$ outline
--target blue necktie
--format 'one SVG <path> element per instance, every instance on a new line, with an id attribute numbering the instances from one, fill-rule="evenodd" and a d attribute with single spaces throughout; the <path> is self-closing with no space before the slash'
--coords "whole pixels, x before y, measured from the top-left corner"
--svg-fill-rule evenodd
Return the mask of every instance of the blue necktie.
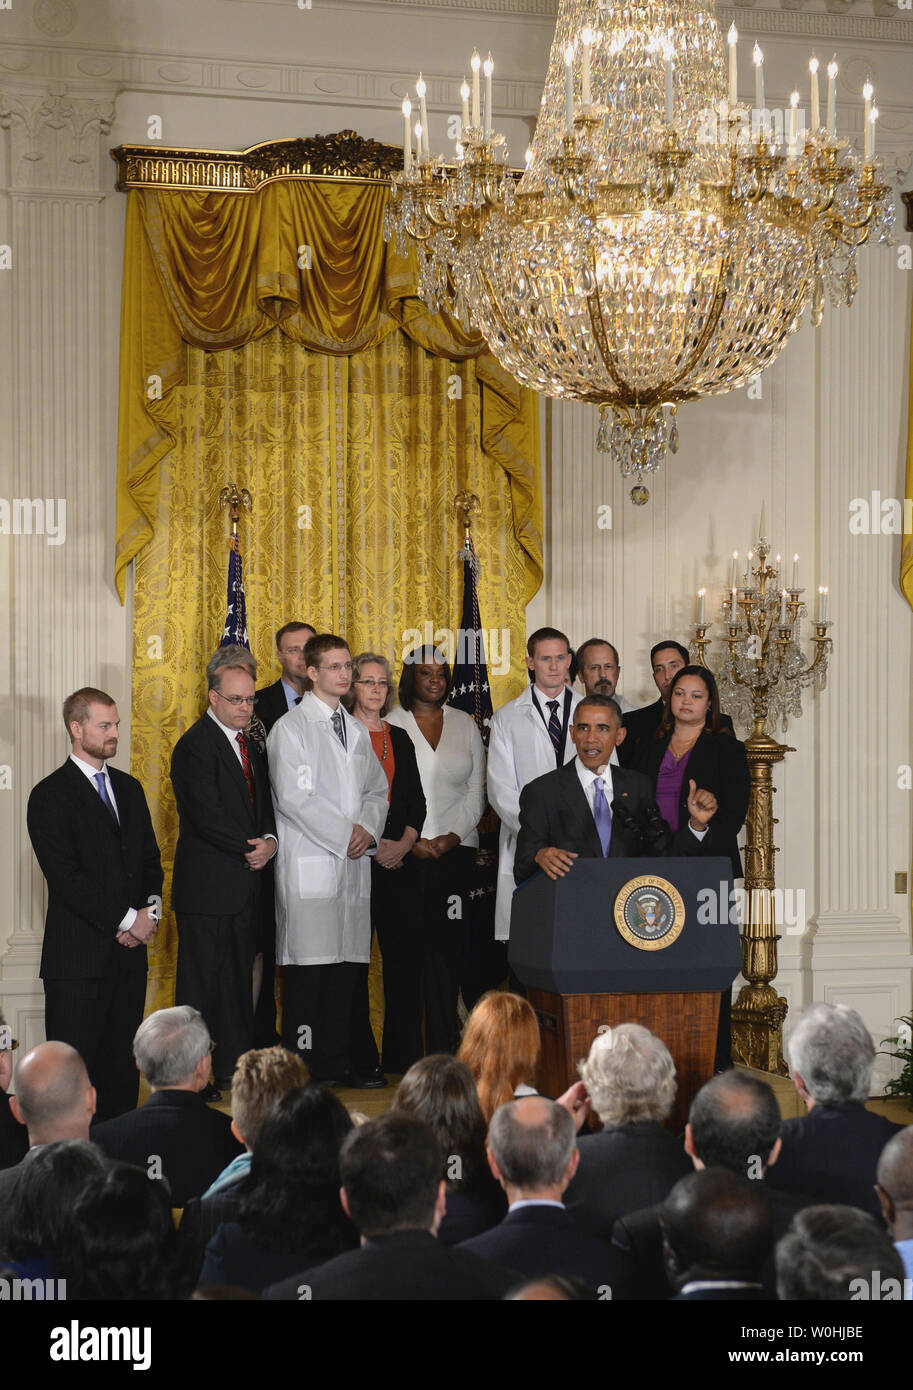
<path id="1" fill-rule="evenodd" d="M 594 784 L 594 799 L 593 806 L 594 818 L 605 858 L 609 856 L 612 833 L 612 818 L 605 794 L 603 778 L 597 778 Z"/>
<path id="2" fill-rule="evenodd" d="M 119 824 L 119 819 L 107 790 L 105 774 L 102 770 L 93 775 L 102 801 L 108 810 L 116 824 Z"/>

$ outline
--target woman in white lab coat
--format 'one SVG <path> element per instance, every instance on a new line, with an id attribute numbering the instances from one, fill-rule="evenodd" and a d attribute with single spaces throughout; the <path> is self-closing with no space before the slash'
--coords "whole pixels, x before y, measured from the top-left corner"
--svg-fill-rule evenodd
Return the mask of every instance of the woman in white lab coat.
<path id="1" fill-rule="evenodd" d="M 451 687 L 451 670 L 438 649 L 421 646 L 406 656 L 399 685 L 399 706 L 388 714 L 388 721 L 406 730 L 413 743 L 426 802 L 426 815 L 422 833 L 411 852 L 417 862 L 422 911 L 422 994 L 425 1013 L 425 1053 L 454 1052 L 459 1036 L 457 1009 L 464 920 L 468 915 L 468 893 L 478 843 L 477 826 L 484 810 L 485 750 L 477 726 L 470 716 L 445 704 Z"/>

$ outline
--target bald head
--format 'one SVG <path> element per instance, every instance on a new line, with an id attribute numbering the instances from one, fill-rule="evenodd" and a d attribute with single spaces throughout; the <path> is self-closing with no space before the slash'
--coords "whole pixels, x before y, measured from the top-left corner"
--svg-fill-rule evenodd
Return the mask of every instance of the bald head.
<path id="1" fill-rule="evenodd" d="M 87 1139 L 91 1120 L 95 1112 L 95 1094 L 84 1063 L 78 1052 L 68 1044 L 57 1040 L 37 1045 L 20 1062 L 16 1072 L 16 1095 L 11 1100 L 11 1107 L 18 1120 L 27 1127 L 31 1145 L 67 1139 Z"/>
<path id="2" fill-rule="evenodd" d="M 529 1196 L 563 1191 L 573 1174 L 578 1158 L 573 1120 L 566 1108 L 544 1097 L 532 1096 L 511 1101 L 498 1108 L 492 1118 L 489 1133 L 489 1151 L 493 1160 L 492 1169 L 505 1188 L 520 1191 Z"/>
<path id="3" fill-rule="evenodd" d="M 895 1135 L 883 1149 L 878 1161 L 876 1190 L 885 1220 L 895 1241 L 913 1238 L 913 1126 L 906 1126 Z"/>

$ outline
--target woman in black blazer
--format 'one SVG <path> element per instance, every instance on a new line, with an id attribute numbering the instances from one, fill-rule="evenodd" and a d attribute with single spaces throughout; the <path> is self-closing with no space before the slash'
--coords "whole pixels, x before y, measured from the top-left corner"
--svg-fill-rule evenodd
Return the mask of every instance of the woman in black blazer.
<path id="1" fill-rule="evenodd" d="M 426 805 L 413 744 L 407 733 L 383 719 L 392 701 L 392 678 L 387 658 L 367 651 L 353 658 L 353 683 L 348 704 L 352 714 L 366 726 L 375 752 L 389 780 L 389 812 L 376 853 L 371 860 L 371 919 L 382 953 L 385 1008 L 383 1035 L 383 1070 L 403 1074 L 424 1052 L 421 1032 L 420 939 L 421 915 L 417 881 L 417 864 L 411 852 L 425 821 Z M 356 1072 L 361 1076 L 375 1070 L 382 1078 L 368 1012 L 368 967 L 360 967 L 358 987 L 353 1004 L 352 1055 Z"/>
<path id="2" fill-rule="evenodd" d="M 636 765 L 650 777 L 661 812 L 674 831 L 686 822 L 689 784 L 693 779 L 698 789 L 710 791 L 717 799 L 718 809 L 709 823 L 712 854 L 729 856 L 735 879 L 744 876 L 737 840 L 747 812 L 750 784 L 745 745 L 720 726 L 719 697 L 715 678 L 708 669 L 692 664 L 677 672 L 669 688 L 665 711 L 654 738 L 645 741 Z"/>

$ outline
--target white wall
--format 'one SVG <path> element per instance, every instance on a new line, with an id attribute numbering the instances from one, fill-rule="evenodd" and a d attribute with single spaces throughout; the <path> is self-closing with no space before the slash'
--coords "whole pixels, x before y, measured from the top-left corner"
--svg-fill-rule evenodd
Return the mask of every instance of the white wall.
<path id="1" fill-rule="evenodd" d="M 400 101 L 421 67 L 428 82 L 432 140 L 439 148 L 473 47 L 495 55 L 495 116 L 518 163 L 539 98 L 555 16 L 551 0 L 349 0 L 301 9 L 292 0 L 20 0 L 0 15 L 0 241 L 13 247 L 13 269 L 0 275 L 0 351 L 9 366 L 0 400 L 0 497 L 67 497 L 67 542 L 49 547 L 43 537 L 0 537 L 0 608 L 6 641 L 0 647 L 0 764 L 11 767 L 12 787 L 0 794 L 0 998 L 25 1047 L 42 1037 L 43 1004 L 36 977 L 45 889 L 24 830 L 29 787 L 61 761 L 67 748 L 58 710 L 64 693 L 88 681 L 109 689 L 121 703 L 123 766 L 128 765 L 131 625 L 113 590 L 116 393 L 124 197 L 114 191 L 111 146 L 147 142 L 149 117 L 161 116 L 165 145 L 240 148 L 268 139 L 352 129 L 388 142 L 401 139 Z M 528 619 L 565 626 L 576 640 L 601 631 L 620 646 L 628 698 L 650 698 L 647 652 L 655 635 L 686 631 L 699 581 L 716 597 L 726 579 L 726 554 L 749 543 L 764 497 L 775 547 L 801 553 L 806 581 L 822 576 L 831 586 L 835 647 L 828 689 L 788 732 L 795 750 L 776 776 L 780 885 L 806 890 L 811 929 L 781 943 L 780 987 L 794 1005 L 821 996 L 855 1004 L 879 1039 L 910 1005 L 910 899 L 893 893 L 893 874 L 910 869 L 911 795 L 896 788 L 896 766 L 913 760 L 910 744 L 910 616 L 896 585 L 899 537 L 849 537 L 846 504 L 872 488 L 902 496 L 906 371 L 913 276 L 898 270 L 893 252 L 863 252 L 858 303 L 801 332 L 764 379 L 762 401 L 736 394 L 681 411 L 682 450 L 663 471 L 647 508 L 633 509 L 607 461 L 594 452 L 594 412 L 582 406 L 543 403 L 548 574 Z M 860 103 L 852 94 L 871 73 L 881 112 L 879 140 L 892 168 L 907 170 L 913 146 L 910 16 L 857 2 L 832 15 L 815 5 L 720 10 L 764 46 L 769 104 L 783 104 L 806 72 L 809 51 L 840 53 L 840 128 L 859 132 Z M 596 508 L 613 505 L 613 530 L 596 529 Z"/>

